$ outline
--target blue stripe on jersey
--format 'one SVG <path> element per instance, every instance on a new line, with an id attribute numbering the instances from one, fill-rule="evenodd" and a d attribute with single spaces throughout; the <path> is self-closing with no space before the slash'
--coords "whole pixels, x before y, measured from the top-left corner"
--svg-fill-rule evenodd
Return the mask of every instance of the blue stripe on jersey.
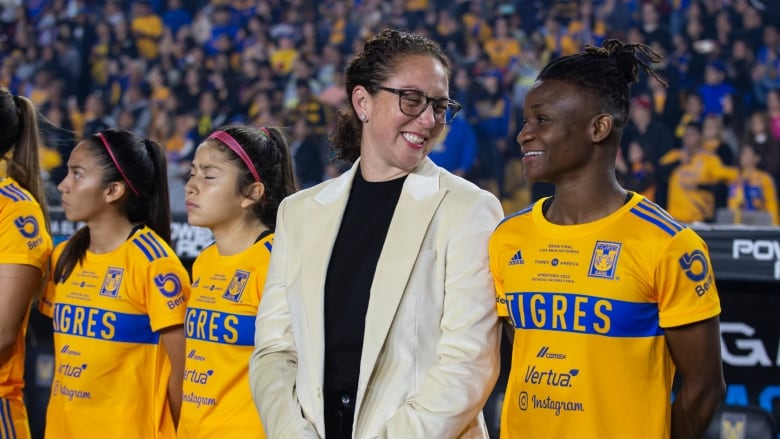
<path id="1" fill-rule="evenodd" d="M 272 245 L 270 241 L 266 241 L 264 244 L 264 245 L 270 253 L 272 250 Z"/>
<path id="2" fill-rule="evenodd" d="M 667 212 L 662 208 L 655 203 L 649 200 L 645 199 L 641 204 L 647 209 L 652 211 L 659 217 L 664 218 L 667 222 L 672 224 L 679 231 L 687 228 L 687 226 L 674 218 Z"/>
<path id="3" fill-rule="evenodd" d="M 671 236 L 673 236 L 684 228 L 684 227 L 669 217 L 665 215 L 660 211 L 649 204 L 639 203 L 629 211 L 635 215 L 658 227 Z"/>
<path id="4" fill-rule="evenodd" d="M 149 316 L 144 314 L 130 314 L 96 308 L 86 307 L 75 305 L 57 303 L 54 308 L 53 323 L 54 331 L 59 333 L 109 341 L 148 344 L 156 344 L 159 339 L 159 333 L 152 331 Z"/>
<path id="5" fill-rule="evenodd" d="M 167 252 L 165 250 L 154 237 L 151 233 L 144 233 L 139 237 L 147 246 L 149 248 L 154 252 L 155 259 L 157 259 L 167 255 Z"/>
<path id="6" fill-rule="evenodd" d="M 151 232 L 147 232 L 133 239 L 133 242 L 144 254 L 149 262 L 153 261 L 162 257 L 167 257 L 168 253 L 158 240 L 153 236 Z"/>
<path id="7" fill-rule="evenodd" d="M 533 207 L 535 203 L 533 203 L 519 211 L 516 212 L 508 216 L 501 221 L 496 227 L 497 230 L 504 222 L 505 222 L 517 216 L 520 216 L 532 211 Z"/>
<path id="8" fill-rule="evenodd" d="M 12 201 L 19 201 L 15 195 L 9 192 L 4 188 L 0 188 L 0 195 L 4 196 L 4 197 L 12 199 L 10 200 Z"/>
<path id="9" fill-rule="evenodd" d="M 195 308 L 187 308 L 185 323 L 185 334 L 187 338 L 217 343 L 245 346 L 253 346 L 254 342 L 255 322 L 255 316 L 247 315 L 241 315 Z"/>
<path id="10" fill-rule="evenodd" d="M 7 189 L 10 189 L 10 186 L 9 186 L 5 188 L 0 188 L 0 194 L 10 199 L 15 202 L 23 200 L 17 195 L 17 194 Z"/>
<path id="11" fill-rule="evenodd" d="M 614 299 L 568 293 L 556 293 L 526 292 L 528 293 L 506 293 L 506 306 L 515 328 L 530 330 L 538 329 L 615 337 L 654 337 L 664 334 L 663 330 L 659 325 L 658 309 L 656 303 L 628 302 Z"/>
<path id="12" fill-rule="evenodd" d="M 147 259 L 150 262 L 154 260 L 154 258 L 150 252 L 142 242 L 137 238 L 135 238 L 134 240 L 133 238 L 133 243 L 143 252 Z"/>
<path id="13" fill-rule="evenodd" d="M 7 189 L 17 194 L 18 197 L 22 200 L 28 201 L 32 201 L 32 198 L 28 195 L 21 189 L 14 184 L 7 185 Z"/>
<path id="14" fill-rule="evenodd" d="M 16 426 L 14 426 L 14 418 L 11 412 L 11 403 L 8 399 L 0 398 L 0 420 L 3 423 L 2 428 L 0 431 L 0 438 L 4 439 L 7 438 L 12 439 L 16 439 Z"/>

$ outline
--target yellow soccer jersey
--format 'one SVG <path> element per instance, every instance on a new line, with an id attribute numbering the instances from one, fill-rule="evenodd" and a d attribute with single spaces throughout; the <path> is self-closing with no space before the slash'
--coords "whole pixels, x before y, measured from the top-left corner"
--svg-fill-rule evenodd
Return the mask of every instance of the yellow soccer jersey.
<path id="1" fill-rule="evenodd" d="M 53 319 L 55 368 L 46 420 L 46 438 L 130 438 L 147 439 L 176 437 L 167 398 L 167 388 L 171 367 L 166 352 L 160 344 L 160 330 L 183 323 L 190 285 L 187 272 L 172 249 L 151 229 L 144 226 L 114 251 L 103 254 L 87 252 L 82 265 L 77 264 L 68 279 L 55 285 L 50 281 L 40 310 Z M 62 243 L 55 248 L 52 265 L 56 263 L 66 243 Z"/>
<path id="2" fill-rule="evenodd" d="M 16 264 L 33 266 L 41 269 L 41 280 L 47 269 L 48 259 L 52 249 L 52 241 L 46 229 L 46 225 L 41 208 L 37 201 L 13 179 L 5 178 L 0 183 L 0 264 Z M 22 399 L 24 358 L 24 341 L 27 323 L 26 317 L 13 349 L 13 357 L 0 368 L 0 398 Z"/>
<path id="3" fill-rule="evenodd" d="M 633 194 L 631 200 L 611 215 L 587 224 L 567 226 L 554 225 L 543 218 L 541 201 L 510 217 L 498 226 L 489 243 L 490 268 L 496 282 L 498 314 L 511 320 L 515 330 L 511 370 L 505 396 L 501 425 L 501 438 L 668 438 L 670 434 L 672 381 L 675 369 L 664 340 L 664 329 L 707 319 L 719 314 L 720 306 L 707 249 L 703 240 L 690 229 L 676 222 L 664 211 L 641 195 Z"/>
<path id="4" fill-rule="evenodd" d="M 41 270 L 41 280 L 47 269 L 48 259 L 52 249 L 52 241 L 46 229 L 46 223 L 40 206 L 32 195 L 11 178 L 4 178 L 0 183 L 0 264 L 14 264 L 35 266 Z M 11 357 L 0 367 L 0 438 L 30 438 L 25 408 L 23 403 L 25 338 L 29 312 L 24 319 L 12 349 Z"/>
<path id="5" fill-rule="evenodd" d="M 178 437 L 183 439 L 204 438 L 265 438 L 260 418 L 253 402 L 248 379 L 248 366 L 254 343 L 255 321 L 270 259 L 273 235 L 269 233 L 242 253 L 230 256 L 220 256 L 216 245 L 208 246 L 193 263 L 193 288 L 186 315 L 185 332 L 187 337 L 182 411 L 179 424 Z"/>

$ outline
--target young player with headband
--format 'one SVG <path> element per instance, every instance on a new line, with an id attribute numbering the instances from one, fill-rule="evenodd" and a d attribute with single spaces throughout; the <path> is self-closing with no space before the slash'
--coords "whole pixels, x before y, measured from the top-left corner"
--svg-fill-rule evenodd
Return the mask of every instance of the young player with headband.
<path id="1" fill-rule="evenodd" d="M 186 315 L 186 354 L 183 390 L 183 405 L 178 434 L 181 439 L 225 437 L 265 438 L 259 415 L 253 404 L 248 379 L 248 363 L 254 347 L 255 318 L 262 293 L 272 249 L 277 210 L 282 199 L 296 190 L 287 138 L 281 129 L 265 127 L 258 129 L 242 126 L 227 126 L 214 131 L 197 149 L 185 189 L 188 220 L 191 225 L 210 228 L 215 242 L 205 249 L 194 262 L 192 277 L 194 281 Z"/>

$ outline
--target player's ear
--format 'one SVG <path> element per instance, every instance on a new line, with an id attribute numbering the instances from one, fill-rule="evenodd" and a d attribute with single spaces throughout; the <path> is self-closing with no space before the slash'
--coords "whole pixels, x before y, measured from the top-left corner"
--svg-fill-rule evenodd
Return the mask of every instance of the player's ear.
<path id="1" fill-rule="evenodd" d="M 594 116 L 591 126 L 591 142 L 597 144 L 603 142 L 610 134 L 614 125 L 614 121 L 612 115 L 608 113 L 602 113 Z"/>
<path id="2" fill-rule="evenodd" d="M 241 205 L 242 208 L 247 208 L 254 204 L 263 198 L 265 191 L 265 185 L 261 182 L 254 182 L 249 189 L 249 195 L 242 200 Z"/>

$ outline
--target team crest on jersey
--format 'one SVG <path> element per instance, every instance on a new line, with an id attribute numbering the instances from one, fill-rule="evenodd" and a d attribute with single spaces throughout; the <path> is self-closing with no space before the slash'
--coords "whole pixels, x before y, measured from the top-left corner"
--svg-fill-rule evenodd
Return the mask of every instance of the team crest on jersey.
<path id="1" fill-rule="evenodd" d="M 222 297 L 224 299 L 235 302 L 239 302 L 247 284 L 250 276 L 250 272 L 242 270 L 236 270 L 225 292 Z"/>
<path id="2" fill-rule="evenodd" d="M 120 287 L 123 276 L 123 268 L 109 267 L 106 273 L 99 295 L 114 298 L 118 297 L 118 291 Z"/>
<path id="3" fill-rule="evenodd" d="M 610 242 L 606 241 L 597 241 L 594 250 L 589 269 L 588 276 L 593 277 L 607 279 L 614 279 L 616 268 L 621 247 L 621 243 Z"/>
<path id="4" fill-rule="evenodd" d="M 37 221 L 34 216 L 20 216 L 13 221 L 15 225 L 23 237 L 29 239 L 33 238 L 37 236 L 39 232 L 39 226 Z"/>

